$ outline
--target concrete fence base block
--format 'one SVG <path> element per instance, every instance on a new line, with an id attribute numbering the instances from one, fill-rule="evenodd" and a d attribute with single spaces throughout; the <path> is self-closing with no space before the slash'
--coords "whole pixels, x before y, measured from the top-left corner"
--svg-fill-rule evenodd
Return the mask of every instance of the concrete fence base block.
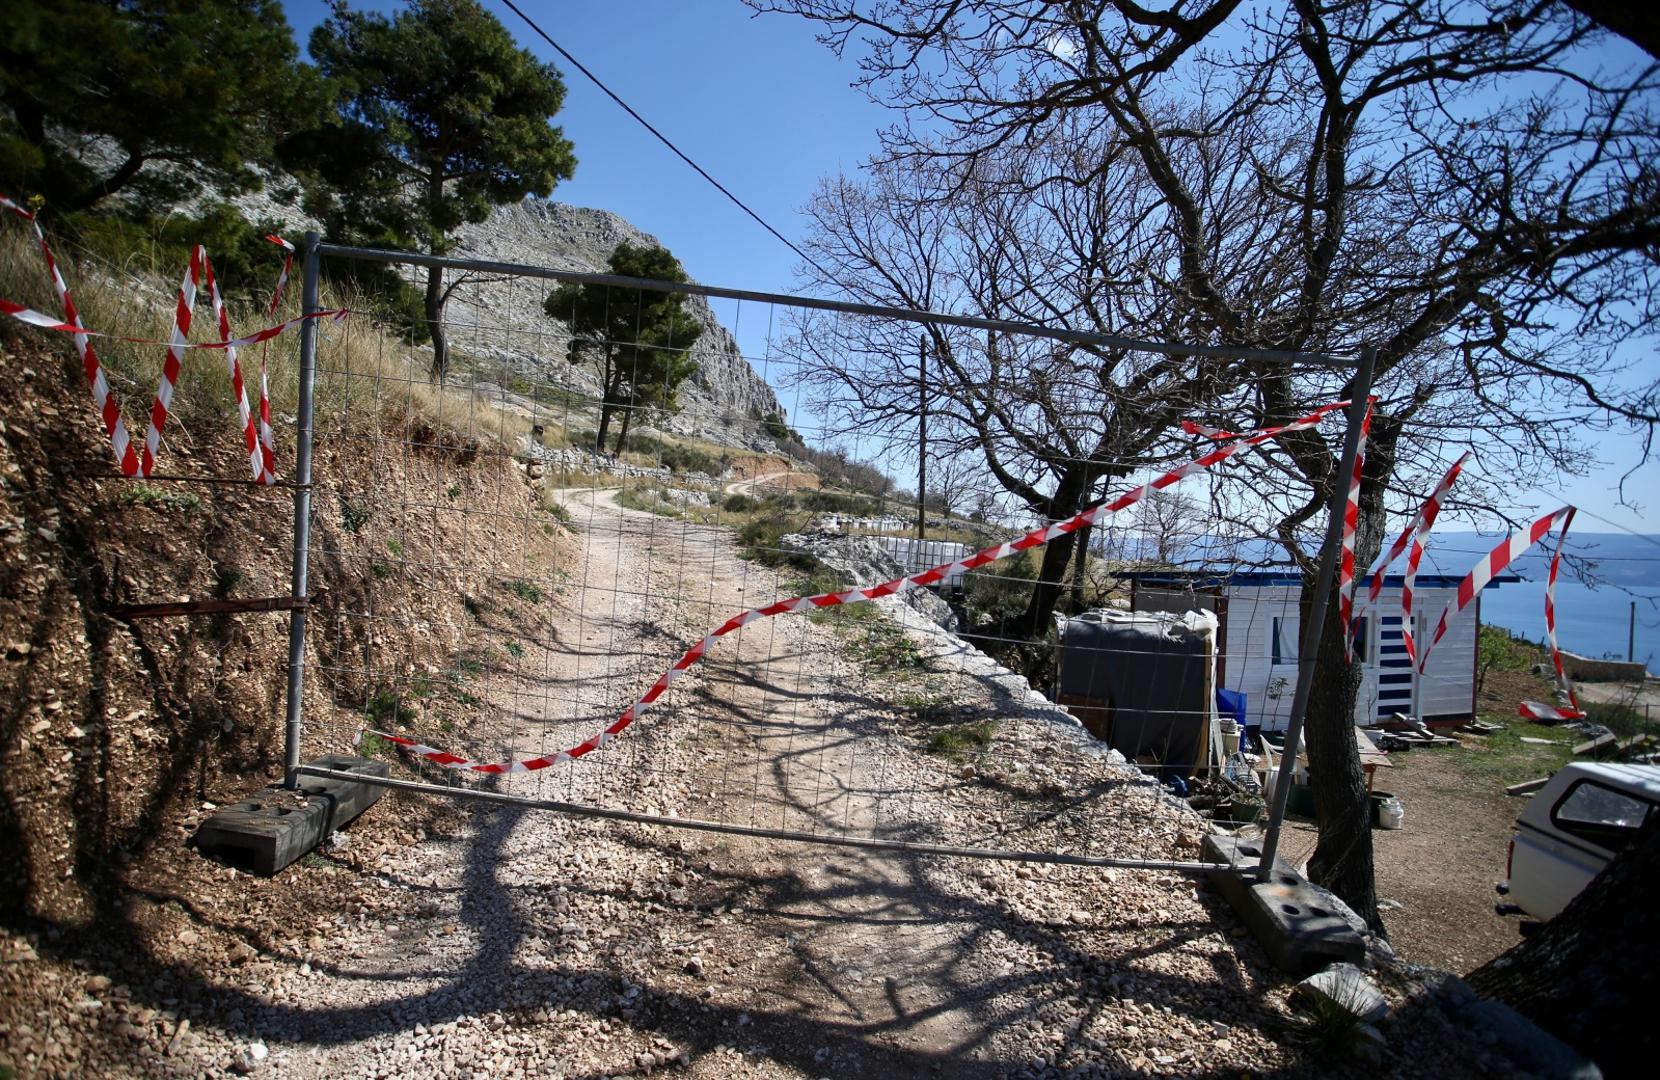
<path id="1" fill-rule="evenodd" d="M 384 794 L 384 788 L 347 780 L 302 776 L 297 793 L 274 785 L 255 793 L 242 802 L 220 808 L 201 824 L 192 841 L 199 851 L 261 876 L 273 876 L 318 846 L 335 830 L 344 827 L 370 807 Z M 376 777 L 388 776 L 388 763 L 333 753 L 306 763 L 315 767 Z"/>
<path id="2" fill-rule="evenodd" d="M 1203 858 L 1239 868 L 1213 875 L 1214 884 L 1280 969 L 1301 975 L 1319 970 L 1333 962 L 1364 963 L 1367 948 L 1363 937 L 1349 921 L 1347 910 L 1328 892 L 1313 885 L 1280 859 L 1266 882 L 1256 880 L 1262 852 L 1260 842 L 1215 834 L 1205 837 Z"/>

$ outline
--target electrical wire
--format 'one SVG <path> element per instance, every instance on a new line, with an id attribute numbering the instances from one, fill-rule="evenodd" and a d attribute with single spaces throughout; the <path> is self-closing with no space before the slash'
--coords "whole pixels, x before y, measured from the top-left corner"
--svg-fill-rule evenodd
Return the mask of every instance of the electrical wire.
<path id="1" fill-rule="evenodd" d="M 831 275 L 817 262 L 765 220 L 664 135 L 555 40 L 511 0 L 502 0 L 503 4 L 517 15 L 553 49 L 677 156 L 768 232 L 788 247 L 827 280 L 832 280 Z"/>

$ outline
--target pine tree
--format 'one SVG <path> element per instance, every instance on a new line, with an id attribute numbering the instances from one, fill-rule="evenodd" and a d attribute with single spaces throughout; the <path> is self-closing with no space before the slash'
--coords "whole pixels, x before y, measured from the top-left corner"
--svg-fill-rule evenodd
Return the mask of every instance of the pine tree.
<path id="1" fill-rule="evenodd" d="M 159 204 L 207 180 L 225 192 L 250 189 L 259 181 L 250 164 L 272 164 L 280 141 L 314 121 L 321 102 L 314 72 L 297 63 L 297 47 L 276 0 L 59 0 L 51 4 L 0 0 L 0 157 L 0 188 L 14 195 L 42 193 L 56 210 L 84 210 L 119 191 L 138 191 Z M 82 136 L 96 137 L 104 153 L 79 156 L 72 149 Z M 184 167 L 169 178 L 153 166 L 164 161 Z"/>
<path id="2" fill-rule="evenodd" d="M 517 46 L 506 28 L 474 0 L 414 0 L 392 19 L 377 13 L 353 11 L 337 0 L 331 16 L 312 33 L 309 50 L 334 92 L 335 117 L 308 141 L 303 154 L 330 188 L 326 210 L 332 232 L 374 242 L 417 247 L 433 255 L 446 255 L 459 226 L 483 221 L 495 206 L 516 202 L 530 195 L 547 198 L 558 181 L 570 178 L 576 165 L 572 144 L 549 121 L 563 104 L 564 86 L 558 71 Z M 423 311 L 433 346 L 433 378 L 443 380 L 450 362 L 441 318 L 449 293 L 441 266 L 427 270 Z"/>
<path id="3" fill-rule="evenodd" d="M 613 451 L 622 454 L 634 415 L 645 408 L 677 409 L 676 394 L 680 385 L 697 369 L 690 352 L 703 327 L 684 307 L 685 295 L 602 285 L 565 285 L 551 293 L 544 305 L 549 316 L 569 323 L 573 336 L 567 352 L 571 363 L 597 362 L 603 397 L 595 450 L 603 452 L 612 417 L 620 411 L 623 420 Z M 618 276 L 673 282 L 689 280 L 678 260 L 663 247 L 633 246 L 624 241 L 609 256 L 610 273 Z"/>

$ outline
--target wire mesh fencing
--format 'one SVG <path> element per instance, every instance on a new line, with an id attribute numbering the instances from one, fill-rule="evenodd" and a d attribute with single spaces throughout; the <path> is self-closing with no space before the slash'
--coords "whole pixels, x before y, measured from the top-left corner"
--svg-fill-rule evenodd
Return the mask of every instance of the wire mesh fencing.
<path id="1" fill-rule="evenodd" d="M 315 597 L 308 616 L 302 758 L 357 747 L 414 780 L 607 812 L 774 835 L 1127 865 L 1195 867 L 1203 823 L 1162 779 L 1174 772 L 1153 744 L 1119 747 L 1032 688 L 1057 694 L 1066 641 L 1057 616 L 1089 605 L 1134 608 L 1135 582 L 1095 531 L 1053 528 L 1117 485 L 1133 488 L 1193 447 L 1080 445 L 1111 399 L 1093 374 L 1109 345 L 1059 339 L 1043 328 L 962 325 L 670 283 L 384 254 L 370 256 L 415 283 L 436 266 L 450 294 L 438 341 L 420 320 L 360 319 L 316 329 L 312 484 L 305 542 Z M 1187 771 L 1224 768 L 1214 692 L 1254 662 L 1274 660 L 1267 638 L 1229 627 L 1212 633 L 1187 698 L 1143 705 L 1139 714 L 1196 738 Z M 1071 483 L 1076 497 L 1039 520 L 1013 512 L 1014 498 L 974 481 L 973 454 L 994 458 L 1032 484 Z M 344 282 L 365 252 L 322 246 L 332 279 Z M 875 600 L 851 593 L 946 564 L 921 587 L 894 587 Z M 1128 374 L 1145 373 L 1170 358 L 1109 346 Z M 1115 661 L 1147 676 L 1168 658 L 1132 649 Z M 1003 419 L 988 425 L 974 410 L 1002 396 Z M 1028 540 L 972 559 L 1032 527 Z M 1044 397 L 1012 392 L 1043 380 Z"/>

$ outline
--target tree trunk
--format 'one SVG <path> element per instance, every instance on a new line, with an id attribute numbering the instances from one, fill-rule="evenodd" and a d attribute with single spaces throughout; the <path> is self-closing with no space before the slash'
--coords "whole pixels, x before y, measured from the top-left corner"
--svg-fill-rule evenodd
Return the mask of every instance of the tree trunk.
<path id="1" fill-rule="evenodd" d="M 1078 533 L 1059 536 L 1044 547 L 1038 576 L 1026 609 L 1013 631 L 1034 640 L 1043 638 L 1048 632 L 1054 610 L 1063 590 L 1068 568 Z M 1084 472 L 1073 471 L 1063 475 L 1057 483 L 1054 495 L 1043 509 L 1050 520 L 1063 520 L 1077 513 L 1098 477 L 1094 471 Z"/>
<path id="2" fill-rule="evenodd" d="M 1073 561 L 1071 605 L 1074 611 L 1082 611 L 1085 605 L 1084 582 L 1086 576 L 1089 545 L 1093 526 L 1086 526 L 1075 533 L 1075 557 Z"/>
<path id="3" fill-rule="evenodd" d="M 635 406 L 629 405 L 623 407 L 622 424 L 617 439 L 614 453 L 620 458 L 624 450 Z"/>
<path id="4" fill-rule="evenodd" d="M 1377 907 L 1368 799 L 1354 735 L 1354 707 L 1362 679 L 1362 665 L 1345 663 L 1342 626 L 1334 587 L 1318 651 L 1317 674 L 1311 688 L 1304 728 L 1319 836 L 1308 870 L 1310 879 L 1334 892 L 1379 934 L 1385 933 Z M 1305 627 L 1316 583 L 1312 573 L 1307 573 L 1302 591 L 1302 623 Z"/>
<path id="5" fill-rule="evenodd" d="M 449 361 L 447 345 L 442 319 L 445 297 L 443 287 L 443 268 L 435 265 L 428 268 L 424 302 L 424 313 L 433 348 L 432 380 L 441 383 L 446 380 Z"/>
<path id="6" fill-rule="evenodd" d="M 1309 863 L 1309 878 L 1335 893 L 1383 937 L 1387 933 L 1377 908 L 1369 798 L 1355 740 L 1355 710 L 1364 675 L 1364 644 L 1352 663 L 1345 656 L 1345 643 L 1350 631 L 1341 618 L 1338 583 L 1334 581 L 1317 655 L 1317 672 L 1310 695 L 1304 729 L 1320 839 Z M 1356 573 L 1359 578 L 1381 550 L 1385 518 L 1385 491 L 1393 472 L 1400 421 L 1378 414 L 1367 447 L 1359 499 L 1355 548 Z M 1317 585 L 1312 569 L 1305 573 L 1301 596 L 1302 625 L 1306 626 L 1309 607 Z M 1347 485 L 1348 478 L 1334 475 L 1331 482 Z"/>
<path id="7" fill-rule="evenodd" d="M 131 153 L 117 169 L 103 179 L 60 201 L 57 208 L 63 212 L 73 212 L 88 209 L 123 187 L 135 177 L 147 160 L 143 154 Z"/>
<path id="8" fill-rule="evenodd" d="M 1653 902 L 1660 893 L 1660 815 L 1652 815 L 1638 840 L 1621 852 L 1565 909 L 1533 935 L 1466 977 L 1476 991 L 1510 1005 L 1599 1064 L 1608 1077 L 1651 1075 L 1660 1045 L 1660 1026 L 1650 1020 L 1656 971 L 1660 971 L 1660 936 L 1654 931 Z"/>

